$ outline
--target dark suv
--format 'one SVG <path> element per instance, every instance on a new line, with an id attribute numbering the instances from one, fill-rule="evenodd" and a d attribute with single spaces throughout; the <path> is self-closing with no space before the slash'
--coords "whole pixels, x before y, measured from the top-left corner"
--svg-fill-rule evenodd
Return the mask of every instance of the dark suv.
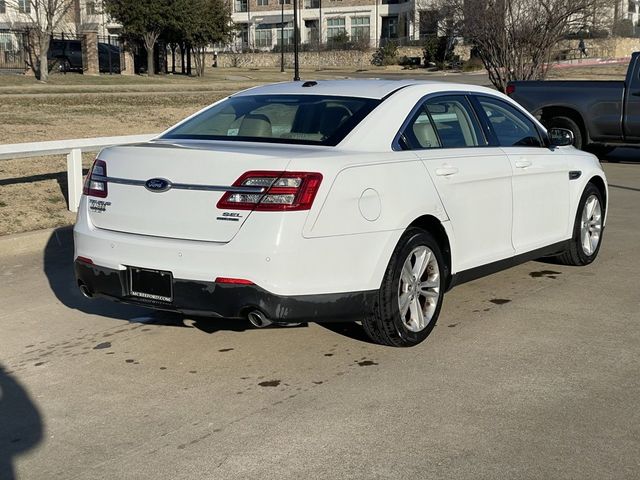
<path id="1" fill-rule="evenodd" d="M 51 41 L 48 54 L 49 66 L 50 70 L 58 69 L 62 72 L 83 72 L 82 44 L 80 40 L 61 40 L 55 39 Z M 98 43 L 98 47 L 99 69 L 100 73 L 121 73 L 120 64 L 120 50 L 118 46 L 105 43 Z"/>

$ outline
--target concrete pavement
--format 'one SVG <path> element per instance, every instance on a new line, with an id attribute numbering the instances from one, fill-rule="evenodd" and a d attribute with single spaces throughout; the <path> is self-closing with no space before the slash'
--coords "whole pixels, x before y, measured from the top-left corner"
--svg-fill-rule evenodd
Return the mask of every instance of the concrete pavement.
<path id="1" fill-rule="evenodd" d="M 535 261 L 455 289 L 447 295 L 439 323 L 427 341 L 413 349 L 391 349 L 368 343 L 357 325 L 309 326 L 255 330 L 246 323 L 185 317 L 83 298 L 74 287 L 71 269 L 72 249 L 64 231 L 45 240 L 44 252 L 27 245 L 35 239 L 18 241 L 26 246 L 15 256 L 1 240 L 0 244 L 0 479 L 202 479 L 399 478 L 496 479 L 633 479 L 640 470 L 640 213 L 640 163 L 605 164 L 611 187 L 611 208 L 603 246 L 596 264 L 580 269 Z"/>

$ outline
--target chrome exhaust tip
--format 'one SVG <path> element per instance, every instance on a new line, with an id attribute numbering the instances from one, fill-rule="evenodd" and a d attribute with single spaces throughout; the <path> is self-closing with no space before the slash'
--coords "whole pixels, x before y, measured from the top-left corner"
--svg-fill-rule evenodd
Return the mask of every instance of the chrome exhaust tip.
<path id="1" fill-rule="evenodd" d="M 93 297 L 92 293 L 86 285 L 81 283 L 80 285 L 79 283 L 79 288 L 82 294 L 85 298 L 89 298 L 89 299 Z"/>
<path id="2" fill-rule="evenodd" d="M 263 328 L 268 326 L 273 323 L 259 310 L 255 310 L 248 313 L 248 319 L 252 325 L 258 328 Z"/>

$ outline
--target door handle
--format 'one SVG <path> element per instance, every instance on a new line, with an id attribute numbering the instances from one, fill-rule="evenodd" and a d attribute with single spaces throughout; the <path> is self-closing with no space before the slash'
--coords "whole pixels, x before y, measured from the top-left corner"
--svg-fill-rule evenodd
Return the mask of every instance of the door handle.
<path id="1" fill-rule="evenodd" d="M 445 166 L 436 169 L 435 172 L 437 176 L 449 176 L 457 174 L 460 171 L 457 167 L 445 165 Z"/>
<path id="2" fill-rule="evenodd" d="M 640 91 L 637 91 L 632 93 L 630 94 L 634 96 L 640 97 Z"/>
<path id="3" fill-rule="evenodd" d="M 516 168 L 518 168 L 522 169 L 530 167 L 532 164 L 532 162 L 530 160 L 522 159 L 521 160 L 517 160 L 515 163 Z"/>

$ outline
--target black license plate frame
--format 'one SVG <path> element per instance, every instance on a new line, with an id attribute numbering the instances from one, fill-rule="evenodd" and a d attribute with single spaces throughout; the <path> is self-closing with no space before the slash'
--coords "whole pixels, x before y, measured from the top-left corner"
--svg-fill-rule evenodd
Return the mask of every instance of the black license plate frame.
<path id="1" fill-rule="evenodd" d="M 173 302 L 173 277 L 172 272 L 168 271 L 129 266 L 128 268 L 129 290 L 130 296 L 147 300 L 168 303 Z"/>

